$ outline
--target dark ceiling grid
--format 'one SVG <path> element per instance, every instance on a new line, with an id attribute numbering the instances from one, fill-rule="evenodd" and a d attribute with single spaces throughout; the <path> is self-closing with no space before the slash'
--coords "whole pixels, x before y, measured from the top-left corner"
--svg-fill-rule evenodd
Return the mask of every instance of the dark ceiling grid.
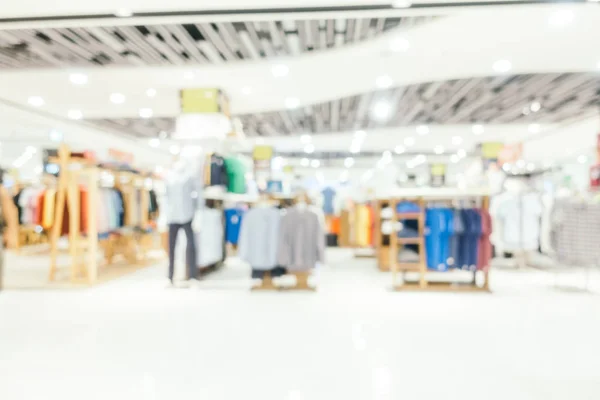
<path id="1" fill-rule="evenodd" d="M 297 20 L 154 25 L 100 27 L 0 30 L 0 68 L 76 67 L 118 65 L 189 65 L 207 63 L 218 63 L 293 55 L 313 51 L 329 49 L 366 40 L 396 27 L 411 27 L 436 17 L 395 17 L 383 18 Z"/>
<path id="2" fill-rule="evenodd" d="M 600 106 L 600 76 L 592 73 L 530 74 L 496 77 L 486 77 L 426 83 L 375 91 L 293 109 L 239 116 L 247 136 L 298 135 L 304 133 L 318 133 L 427 124 L 463 124 L 476 123 L 491 124 L 514 123 L 555 123 L 585 113 Z M 137 136 L 153 137 L 163 130 L 171 133 L 174 128 L 174 119 L 169 118 L 145 119 L 100 120 L 90 121 L 121 130 Z M 382 100 L 388 101 L 395 114 L 385 123 L 374 120 L 370 115 L 373 105 Z M 535 100 L 541 103 L 541 109 L 536 112 L 527 111 Z"/>

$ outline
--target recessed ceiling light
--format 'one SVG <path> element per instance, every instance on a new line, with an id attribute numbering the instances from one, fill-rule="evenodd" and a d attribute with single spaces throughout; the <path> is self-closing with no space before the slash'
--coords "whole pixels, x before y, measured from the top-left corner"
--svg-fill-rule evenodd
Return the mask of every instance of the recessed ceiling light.
<path id="1" fill-rule="evenodd" d="M 392 86 L 393 82 L 392 78 L 388 75 L 381 75 L 383 76 L 379 76 L 376 80 L 376 84 L 377 88 L 384 89 L 390 88 Z"/>
<path id="2" fill-rule="evenodd" d="M 522 114 L 525 115 L 529 115 L 531 112 L 530 107 L 525 106 L 524 108 L 523 106 Z"/>
<path id="3" fill-rule="evenodd" d="M 177 145 L 171 145 L 169 150 L 172 155 L 176 155 L 180 153 L 180 147 Z"/>
<path id="4" fill-rule="evenodd" d="M 152 88 L 148 88 L 146 91 L 146 95 L 149 97 L 155 97 L 157 93 L 156 89 Z"/>
<path id="5" fill-rule="evenodd" d="M 83 118 L 83 114 L 81 110 L 80 110 L 73 109 L 68 111 L 68 118 L 71 119 L 75 120 L 79 120 Z"/>
<path id="6" fill-rule="evenodd" d="M 359 145 L 355 145 L 353 144 L 350 149 L 350 151 L 352 154 L 356 154 L 360 153 L 360 147 Z"/>
<path id="7" fill-rule="evenodd" d="M 526 164 L 526 163 L 523 159 L 519 159 L 516 163 L 516 166 L 519 168 L 524 168 Z"/>
<path id="8" fill-rule="evenodd" d="M 110 96 L 110 101 L 115 104 L 123 104 L 125 101 L 125 97 L 123 94 L 119 93 L 112 93 Z"/>
<path id="9" fill-rule="evenodd" d="M 252 88 L 248 86 L 244 86 L 246 87 L 243 87 L 241 91 L 242 91 L 242 94 L 246 95 L 250 95 L 252 92 Z"/>
<path id="10" fill-rule="evenodd" d="M 145 119 L 147 118 L 151 118 L 153 115 L 153 110 L 149 108 L 141 108 L 139 111 L 139 115 L 140 117 Z"/>
<path id="11" fill-rule="evenodd" d="M 153 138 L 149 140 L 149 145 L 154 148 L 156 148 L 160 146 L 160 140 L 157 138 Z"/>
<path id="12" fill-rule="evenodd" d="M 555 11 L 549 16 L 548 21 L 549 25 L 556 27 L 563 27 L 572 23 L 575 18 L 575 14 L 573 10 L 567 9 L 561 9 Z"/>
<path id="13" fill-rule="evenodd" d="M 541 108 L 541 103 L 536 101 L 535 101 L 531 103 L 530 108 L 532 112 L 538 112 Z"/>
<path id="14" fill-rule="evenodd" d="M 344 161 L 344 166 L 347 168 L 349 168 L 353 166 L 354 164 L 354 159 L 351 157 L 347 157 Z"/>
<path id="15" fill-rule="evenodd" d="M 466 150 L 462 149 L 461 149 L 457 151 L 457 155 L 461 158 L 462 158 L 466 157 L 467 153 Z"/>
<path id="16" fill-rule="evenodd" d="M 484 133 L 484 126 L 480 124 L 476 124 L 472 126 L 472 131 L 475 135 L 479 135 Z"/>
<path id="17" fill-rule="evenodd" d="M 307 144 L 304 148 L 304 152 L 308 154 L 314 153 L 315 149 L 314 145 L 310 144 Z"/>
<path id="18" fill-rule="evenodd" d="M 271 70 L 274 77 L 279 78 L 286 77 L 289 73 L 289 68 L 287 65 L 283 64 L 277 64 L 272 66 Z"/>
<path id="19" fill-rule="evenodd" d="M 310 160 L 307 158 L 302 158 L 301 161 L 301 165 L 305 167 L 309 166 L 310 164 Z"/>
<path id="20" fill-rule="evenodd" d="M 528 163 L 526 168 L 527 168 L 528 171 L 533 171 L 535 168 L 535 164 L 531 163 Z"/>
<path id="21" fill-rule="evenodd" d="M 130 17 L 133 15 L 133 11 L 130 9 L 124 8 L 120 8 L 115 12 L 115 16 L 122 18 Z"/>
<path id="22" fill-rule="evenodd" d="M 411 7 L 412 3 L 410 1 L 406 0 L 395 0 L 394 2 L 393 0 L 392 6 L 395 8 L 407 8 Z"/>
<path id="23" fill-rule="evenodd" d="M 44 99 L 42 97 L 38 96 L 32 96 L 28 98 L 28 103 L 32 106 L 36 107 L 40 107 L 44 105 L 45 103 Z"/>
<path id="24" fill-rule="evenodd" d="M 371 111 L 373 118 L 381 122 L 388 120 L 391 116 L 391 111 L 392 111 L 390 103 L 388 101 L 380 100 L 374 105 Z"/>
<path id="25" fill-rule="evenodd" d="M 354 135 L 356 139 L 361 140 L 363 140 L 366 136 L 366 131 L 362 130 L 357 130 Z"/>
<path id="26" fill-rule="evenodd" d="M 455 145 L 459 145 L 463 142 L 463 138 L 459 136 L 454 136 L 452 139 L 452 144 Z"/>
<path id="27" fill-rule="evenodd" d="M 453 163 L 457 163 L 460 159 L 460 158 L 457 154 L 453 154 L 450 159 L 451 159 L 452 164 Z"/>
<path id="28" fill-rule="evenodd" d="M 69 78 L 70 82 L 76 85 L 84 85 L 88 83 L 88 77 L 86 74 L 80 73 L 70 73 Z"/>
<path id="29" fill-rule="evenodd" d="M 510 61 L 505 59 L 503 59 L 496 61 L 493 65 L 493 70 L 496 72 L 501 73 L 505 73 L 511 70 L 512 66 L 511 62 Z"/>
<path id="30" fill-rule="evenodd" d="M 316 159 L 312 159 L 310 163 L 311 167 L 316 168 L 318 168 L 320 165 L 320 161 Z"/>
<path id="31" fill-rule="evenodd" d="M 444 152 L 444 148 L 445 147 L 437 145 L 439 146 L 434 147 L 434 152 L 437 154 L 443 154 Z"/>
<path id="32" fill-rule="evenodd" d="M 587 157 L 584 155 L 580 155 L 577 160 L 578 160 L 578 162 L 583 164 L 583 163 L 587 162 Z"/>
<path id="33" fill-rule="evenodd" d="M 403 146 L 399 145 L 395 147 L 394 152 L 397 154 L 401 154 L 405 152 L 405 148 Z"/>
<path id="34" fill-rule="evenodd" d="M 160 131 L 159 134 L 159 138 L 162 139 L 166 139 L 168 137 L 168 133 L 165 131 Z"/>
<path id="35" fill-rule="evenodd" d="M 538 124 L 530 124 L 528 127 L 528 131 L 531 133 L 539 133 L 541 129 L 541 126 Z"/>
<path id="36" fill-rule="evenodd" d="M 416 130 L 419 135 L 425 135 L 429 134 L 430 130 L 428 126 L 426 125 L 420 125 L 418 126 L 417 126 Z"/>
<path id="37" fill-rule="evenodd" d="M 410 42 L 405 38 L 401 37 L 397 37 L 392 39 L 389 43 L 389 47 L 391 51 L 396 52 L 403 52 L 409 50 L 410 46 Z"/>
<path id="38" fill-rule="evenodd" d="M 502 168 L 505 172 L 509 172 L 510 171 L 512 167 L 510 163 L 504 163 L 502 167 Z"/>
<path id="39" fill-rule="evenodd" d="M 299 99 L 297 98 L 291 97 L 285 99 L 285 107 L 288 109 L 294 109 L 299 107 L 300 103 Z"/>
<path id="40" fill-rule="evenodd" d="M 412 137 L 408 137 L 404 139 L 404 145 L 407 146 L 413 146 L 415 143 L 415 139 Z"/>
<path id="41" fill-rule="evenodd" d="M 310 142 L 311 140 L 311 136 L 307 134 L 301 135 L 301 139 L 300 137 L 302 143 L 306 143 L 305 144 Z"/>

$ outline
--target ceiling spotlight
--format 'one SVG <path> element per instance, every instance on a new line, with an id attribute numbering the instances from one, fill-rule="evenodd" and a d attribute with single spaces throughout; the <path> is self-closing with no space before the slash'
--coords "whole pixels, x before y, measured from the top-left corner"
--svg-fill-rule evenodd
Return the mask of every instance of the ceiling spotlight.
<path id="1" fill-rule="evenodd" d="M 354 135 L 356 139 L 361 140 L 363 140 L 366 136 L 366 131 L 362 130 L 357 130 Z"/>
<path id="2" fill-rule="evenodd" d="M 458 157 L 462 158 L 466 157 L 467 153 L 464 149 L 461 149 L 457 151 L 457 153 Z"/>
<path id="3" fill-rule="evenodd" d="M 304 152 L 308 154 L 312 154 L 315 150 L 315 149 L 314 145 L 310 144 L 307 144 L 304 148 Z"/>
<path id="4" fill-rule="evenodd" d="M 452 144 L 455 145 L 459 145 L 463 142 L 463 138 L 459 136 L 454 136 L 452 139 Z"/>
<path id="5" fill-rule="evenodd" d="M 587 162 L 587 157 L 584 155 L 580 155 L 577 160 L 578 160 L 579 163 L 583 163 L 582 164 Z"/>
<path id="6" fill-rule="evenodd" d="M 457 163 L 460 159 L 460 158 L 457 154 L 453 154 L 450 158 L 451 162 L 453 163 Z"/>
<path id="7" fill-rule="evenodd" d="M 505 59 L 503 59 L 496 61 L 493 65 L 493 70 L 496 72 L 501 73 L 505 73 L 511 70 L 512 66 L 511 62 L 510 61 Z"/>
<path id="8" fill-rule="evenodd" d="M 512 167 L 510 163 L 507 163 L 503 164 L 502 168 L 505 172 L 509 172 L 510 171 Z"/>
<path id="9" fill-rule="evenodd" d="M 149 108 L 141 108 L 139 111 L 139 115 L 140 117 L 145 119 L 150 118 L 153 116 L 153 110 Z"/>
<path id="10" fill-rule="evenodd" d="M 294 109 L 299 107 L 300 103 L 299 99 L 297 98 L 293 98 L 293 97 L 291 98 L 286 98 L 285 101 L 285 107 L 288 109 Z"/>
<path id="11" fill-rule="evenodd" d="M 418 126 L 417 126 L 416 130 L 419 135 L 425 135 L 429 134 L 430 130 L 428 126 L 426 125 L 420 125 Z"/>
<path id="12" fill-rule="evenodd" d="M 528 163 L 526 169 L 527 167 L 527 170 L 531 172 L 532 171 L 535 169 L 535 165 L 532 163 Z"/>
<path id="13" fill-rule="evenodd" d="M 355 154 L 361 153 L 360 152 L 360 146 L 358 145 L 353 144 L 350 149 L 350 153 Z"/>
<path id="14" fill-rule="evenodd" d="M 393 82 L 392 78 L 388 75 L 381 75 L 383 76 L 379 76 L 376 80 L 376 84 L 377 88 L 382 89 L 386 89 L 391 87 L 393 83 Z"/>
<path id="15" fill-rule="evenodd" d="M 242 94 L 246 95 L 250 95 L 252 92 L 252 88 L 248 86 L 244 86 L 246 87 L 243 87 L 241 91 L 242 91 Z"/>
<path id="16" fill-rule="evenodd" d="M 86 74 L 80 73 L 73 73 L 69 75 L 69 79 L 72 84 L 79 85 L 84 85 L 88 83 L 88 77 Z"/>
<path id="17" fill-rule="evenodd" d="M 404 139 L 404 145 L 407 146 L 413 146 L 415 143 L 415 139 L 412 137 L 408 137 Z"/>
<path id="18" fill-rule="evenodd" d="M 149 140 L 149 145 L 154 148 L 156 148 L 160 146 L 160 140 L 157 138 L 153 138 Z"/>
<path id="19" fill-rule="evenodd" d="M 529 115 L 531 111 L 530 108 L 530 107 L 525 106 L 522 111 L 522 114 L 525 115 Z"/>
<path id="20" fill-rule="evenodd" d="M 556 27 L 563 27 L 572 23 L 575 17 L 573 10 L 567 9 L 555 10 L 549 17 L 548 20 L 549 25 Z"/>
<path id="21" fill-rule="evenodd" d="M 146 91 L 146 95 L 149 97 L 155 97 L 157 93 L 156 89 L 152 88 L 148 88 Z"/>
<path id="22" fill-rule="evenodd" d="M 528 127 L 528 131 L 531 133 L 539 133 L 541 129 L 541 126 L 538 124 L 530 124 Z"/>
<path id="23" fill-rule="evenodd" d="M 347 168 L 349 168 L 353 166 L 354 164 L 354 159 L 351 157 L 347 157 L 344 161 L 344 166 Z"/>
<path id="24" fill-rule="evenodd" d="M 516 163 L 517 168 L 524 168 L 526 164 L 526 163 L 523 159 L 519 159 Z"/>
<path id="25" fill-rule="evenodd" d="M 412 3 L 410 1 L 406 0 L 395 0 L 397 1 L 393 1 L 392 6 L 395 8 L 407 8 L 411 7 Z"/>
<path id="26" fill-rule="evenodd" d="M 83 118 L 83 114 L 82 111 L 74 109 L 68 111 L 68 118 L 71 119 L 76 120 L 80 120 Z"/>
<path id="27" fill-rule="evenodd" d="M 397 37 L 397 38 L 392 39 L 389 44 L 390 50 L 394 52 L 404 52 L 410 49 L 410 42 L 405 38 L 401 37 Z"/>
<path id="28" fill-rule="evenodd" d="M 54 129 L 52 129 L 49 133 L 49 139 L 54 142 L 60 142 L 62 141 L 64 136 L 63 133 Z"/>
<path id="29" fill-rule="evenodd" d="M 405 148 L 403 146 L 399 145 L 395 147 L 394 152 L 397 154 L 401 154 L 405 152 Z"/>
<path id="30" fill-rule="evenodd" d="M 310 160 L 307 158 L 302 158 L 301 161 L 301 166 L 302 166 L 306 167 L 310 165 Z"/>
<path id="31" fill-rule="evenodd" d="M 310 143 L 311 139 L 311 136 L 307 134 L 301 135 L 301 139 L 300 137 L 301 142 L 307 144 L 305 143 Z"/>
<path id="32" fill-rule="evenodd" d="M 123 94 L 119 93 L 112 93 L 110 96 L 110 101 L 115 104 L 123 104 L 125 101 L 125 97 Z"/>
<path id="33" fill-rule="evenodd" d="M 380 100 L 382 101 L 378 101 L 373 107 L 372 112 L 372 117 L 381 122 L 388 120 L 390 118 L 392 109 L 390 103 L 386 101 Z"/>
<path id="34" fill-rule="evenodd" d="M 45 103 L 44 99 L 42 97 L 38 96 L 32 96 L 28 98 L 28 103 L 32 106 L 36 107 L 40 107 L 44 105 Z"/>
<path id="35" fill-rule="evenodd" d="M 312 159 L 310 163 L 311 167 L 316 168 L 318 168 L 320 165 L 320 161 L 316 159 Z"/>
<path id="36" fill-rule="evenodd" d="M 271 71 L 274 77 L 279 78 L 286 77 L 289 73 L 289 68 L 287 65 L 283 64 L 277 64 L 272 66 Z"/>
<path id="37" fill-rule="evenodd" d="M 172 155 L 176 155 L 180 153 L 180 147 L 177 145 L 171 145 L 169 150 Z"/>
<path id="38" fill-rule="evenodd" d="M 130 17 L 133 15 L 133 11 L 129 9 L 124 8 L 120 8 L 115 12 L 115 16 L 122 18 Z"/>
<path id="39" fill-rule="evenodd" d="M 437 154 L 443 154 L 444 152 L 444 148 L 445 147 L 437 145 L 439 146 L 434 147 L 434 152 Z"/>
<path id="40" fill-rule="evenodd" d="M 538 112 L 541 108 L 541 104 L 539 102 L 535 101 L 536 102 L 532 102 L 532 104 L 530 106 L 530 110 L 533 112 Z"/>
<path id="41" fill-rule="evenodd" d="M 477 124 L 472 126 L 472 131 L 475 135 L 479 135 L 484 133 L 484 126 L 480 124 Z"/>

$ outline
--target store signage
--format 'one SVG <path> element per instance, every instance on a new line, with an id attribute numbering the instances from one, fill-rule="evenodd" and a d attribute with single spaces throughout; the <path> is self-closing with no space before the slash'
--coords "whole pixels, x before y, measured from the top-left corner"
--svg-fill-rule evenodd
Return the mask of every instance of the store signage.
<path id="1" fill-rule="evenodd" d="M 272 146 L 262 145 L 258 145 L 260 146 L 255 146 L 253 149 L 252 157 L 255 162 L 259 161 L 260 162 L 268 161 L 270 162 L 273 156 L 274 152 L 273 148 Z"/>
<path id="2" fill-rule="evenodd" d="M 446 169 L 446 165 L 441 163 L 436 163 L 434 164 L 430 164 L 430 185 L 433 187 L 441 187 L 445 185 Z"/>
<path id="3" fill-rule="evenodd" d="M 229 100 L 222 90 L 214 88 L 191 88 L 189 89 L 182 89 L 180 92 L 180 101 L 181 113 L 186 114 L 195 114 L 218 113 L 230 117 Z"/>

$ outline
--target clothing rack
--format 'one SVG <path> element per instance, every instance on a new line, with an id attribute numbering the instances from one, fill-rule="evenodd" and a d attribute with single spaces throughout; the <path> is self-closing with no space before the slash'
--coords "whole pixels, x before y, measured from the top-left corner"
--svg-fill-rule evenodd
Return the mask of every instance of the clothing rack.
<path id="1" fill-rule="evenodd" d="M 393 228 L 390 236 L 389 257 L 389 262 L 392 272 L 393 289 L 399 291 L 413 290 L 422 291 L 489 291 L 489 267 L 479 271 L 473 271 L 472 279 L 467 283 L 451 279 L 456 272 L 450 270 L 446 272 L 429 271 L 427 267 L 425 241 L 425 205 L 431 201 L 451 203 L 459 199 L 476 199 L 481 200 L 481 208 L 487 210 L 489 206 L 489 193 L 485 190 L 460 190 L 445 188 L 411 188 L 399 190 L 397 194 L 378 199 L 380 209 L 383 203 L 389 204 L 393 211 L 392 220 Z M 399 238 L 395 229 L 398 223 L 404 220 L 416 220 L 418 224 L 418 237 Z M 398 253 L 400 246 L 409 245 L 418 245 L 418 261 L 413 263 L 403 263 L 398 261 Z M 409 201 L 416 202 L 419 207 L 419 212 L 397 213 L 397 205 L 402 201 Z M 415 281 L 407 281 L 407 273 L 417 273 L 419 278 Z M 477 276 L 480 272 L 483 276 L 483 285 L 477 285 Z M 431 279 L 435 274 L 450 278 L 442 280 Z M 403 276 L 403 282 L 398 284 L 398 276 L 401 272 Z"/>

